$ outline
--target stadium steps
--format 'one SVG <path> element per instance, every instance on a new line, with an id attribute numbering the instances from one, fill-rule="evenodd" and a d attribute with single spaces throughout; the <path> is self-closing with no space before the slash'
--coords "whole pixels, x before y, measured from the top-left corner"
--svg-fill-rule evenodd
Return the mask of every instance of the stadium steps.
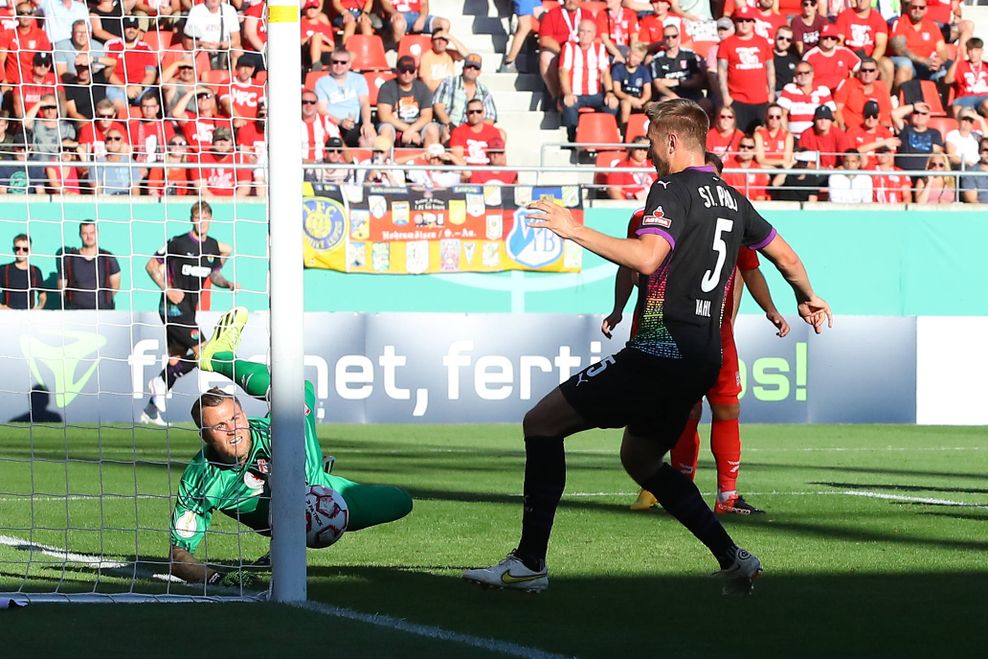
<path id="1" fill-rule="evenodd" d="M 498 126 L 507 132 L 508 163 L 532 166 L 575 163 L 574 157 L 569 151 L 542 146 L 566 142 L 566 132 L 560 126 L 560 115 L 552 107 L 549 112 L 543 111 L 544 87 L 538 72 L 537 61 L 527 49 L 523 49 L 518 62 L 519 74 L 496 73 L 510 40 L 511 0 L 500 0 L 497 4 L 491 0 L 431 0 L 430 13 L 450 19 L 451 32 L 473 52 L 480 54 L 483 59 L 481 80 L 493 91 L 499 114 Z M 518 180 L 523 183 L 573 183 L 572 174 L 521 172 Z M 590 182 L 593 176 L 580 174 L 580 182 Z"/>

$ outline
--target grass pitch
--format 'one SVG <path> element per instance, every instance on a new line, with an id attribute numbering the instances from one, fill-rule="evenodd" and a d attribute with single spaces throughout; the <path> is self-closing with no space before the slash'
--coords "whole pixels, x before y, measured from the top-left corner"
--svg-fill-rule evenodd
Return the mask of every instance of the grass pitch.
<path id="1" fill-rule="evenodd" d="M 358 481 L 399 484 L 414 494 L 415 511 L 397 523 L 346 535 L 334 548 L 309 552 L 309 599 L 358 612 L 381 614 L 429 629 L 513 644 L 481 649 L 453 640 L 417 636 L 382 626 L 272 605 L 32 606 L 20 611 L 0 611 L 5 656 L 224 656 L 232 652 L 273 653 L 284 656 L 480 657 L 543 652 L 588 657 L 928 657 L 935 652 L 980 657 L 988 640 L 981 618 L 983 596 L 988 588 L 988 434 L 984 429 L 886 426 L 762 426 L 745 425 L 741 492 L 767 515 L 723 520 L 737 542 L 757 554 L 767 569 L 751 598 L 724 598 L 708 575 L 717 564 L 694 538 L 663 512 L 629 513 L 635 489 L 619 467 L 616 431 L 589 432 L 568 440 L 568 482 L 549 552 L 551 589 L 540 596 L 477 589 L 460 581 L 461 570 L 499 561 L 518 539 L 524 454 L 517 426 L 328 426 L 321 428 L 324 449 L 337 457 L 335 472 Z M 182 467 L 199 447 L 195 434 L 188 430 L 56 428 L 17 429 L 6 425 L 0 431 L 0 535 L 34 542 L 0 544 L 0 590 L 183 591 L 153 578 L 167 557 L 169 509 Z M 207 549 L 209 561 L 251 560 L 266 551 L 266 541 L 218 515 Z M 697 483 L 710 502 L 715 482 L 712 459 L 704 448 Z M 74 551 L 68 562 L 57 552 Z"/>

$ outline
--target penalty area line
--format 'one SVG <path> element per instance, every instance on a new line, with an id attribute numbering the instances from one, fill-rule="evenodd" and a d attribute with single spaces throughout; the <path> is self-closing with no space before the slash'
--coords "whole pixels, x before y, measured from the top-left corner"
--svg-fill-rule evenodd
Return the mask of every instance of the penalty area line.
<path id="1" fill-rule="evenodd" d="M 531 659 L 563 659 L 567 656 L 547 652 L 539 649 L 510 642 L 455 632 L 438 627 L 412 623 L 386 615 L 365 613 L 320 602 L 306 602 L 292 605 L 302 609 L 337 618 L 360 622 L 422 637 L 459 643 L 484 650 L 496 652 L 509 656 Z"/>
<path id="2" fill-rule="evenodd" d="M 918 497 L 889 494 L 867 491 L 845 491 L 840 494 L 852 496 L 871 498 L 894 501 L 945 506 L 968 507 L 988 509 L 988 505 L 936 498 Z"/>

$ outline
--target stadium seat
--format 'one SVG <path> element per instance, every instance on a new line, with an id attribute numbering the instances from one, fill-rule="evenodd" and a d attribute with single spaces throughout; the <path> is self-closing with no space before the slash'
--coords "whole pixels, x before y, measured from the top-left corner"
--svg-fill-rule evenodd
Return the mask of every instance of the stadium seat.
<path id="1" fill-rule="evenodd" d="M 174 33 L 170 32 L 161 32 L 153 31 L 145 34 L 142 40 L 146 43 L 156 52 L 171 48 L 174 42 Z"/>
<path id="2" fill-rule="evenodd" d="M 392 68 L 387 61 L 384 46 L 380 37 L 376 35 L 353 34 L 346 42 L 345 46 L 352 56 L 352 69 L 359 72 L 381 70 L 388 70 Z"/>
<path id="3" fill-rule="evenodd" d="M 393 72 L 387 71 L 381 71 L 377 72 L 365 72 L 363 75 L 367 83 L 369 92 L 369 104 L 376 107 L 378 95 L 380 88 L 387 80 L 393 79 L 397 76 Z"/>
<path id="4" fill-rule="evenodd" d="M 256 73 L 253 79 L 253 82 L 258 85 L 264 85 L 267 81 L 267 70 Z"/>
<path id="5" fill-rule="evenodd" d="M 423 165 L 427 163 L 427 158 L 424 149 L 418 148 L 400 148 L 402 147 L 393 149 L 393 158 L 397 160 L 402 157 L 415 156 L 414 160 L 410 161 L 404 164 L 414 164 Z"/>
<path id="6" fill-rule="evenodd" d="M 431 50 L 431 35 L 425 34 L 408 34 L 403 37 L 398 45 L 397 54 L 399 58 L 406 55 L 412 56 L 419 64 L 422 54 Z"/>
<path id="7" fill-rule="evenodd" d="M 200 81 L 210 86 L 215 87 L 229 84 L 231 80 L 231 72 L 224 70 L 207 70 L 200 73 Z"/>
<path id="8" fill-rule="evenodd" d="M 929 128 L 938 130 L 941 135 L 944 139 L 949 131 L 958 129 L 958 120 L 951 117 L 931 117 L 928 124 Z"/>
<path id="9" fill-rule="evenodd" d="M 720 42 L 714 41 L 694 41 L 691 48 L 698 57 L 705 59 L 710 50 Z"/>
<path id="10" fill-rule="evenodd" d="M 137 119 L 142 118 L 143 114 L 140 107 L 131 105 L 129 108 L 129 117 L 127 118 L 133 119 Z"/>
<path id="11" fill-rule="evenodd" d="M 604 151 L 597 154 L 595 161 L 595 166 L 599 168 L 602 167 L 612 167 L 622 160 L 625 156 L 625 152 L 613 151 Z M 597 172 L 594 176 L 594 184 L 602 186 L 608 183 L 609 174 L 601 172 Z"/>
<path id="12" fill-rule="evenodd" d="M 349 152 L 354 162 L 361 162 L 366 161 L 371 159 L 372 155 L 372 150 L 365 148 L 350 148 Z"/>
<path id="13" fill-rule="evenodd" d="M 615 116 L 605 113 L 580 114 L 576 132 L 576 142 L 582 144 L 613 144 L 620 143 L 621 139 Z M 586 150 L 596 152 L 609 149 L 607 148 L 590 147 Z M 614 146 L 608 150 L 614 150 Z"/>
<path id="14" fill-rule="evenodd" d="M 937 84 L 934 81 L 924 80 L 919 82 L 922 93 L 923 101 L 929 105 L 931 110 L 931 116 L 947 116 L 947 112 L 945 111 Z"/>
<path id="15" fill-rule="evenodd" d="M 329 74 L 327 71 L 311 71 L 306 74 L 303 87 L 310 90 L 315 90 L 316 83 L 321 78 Z"/>
<path id="16" fill-rule="evenodd" d="M 626 128 L 625 141 L 627 143 L 633 142 L 638 137 L 646 135 L 649 121 L 646 115 L 642 114 L 635 114 L 630 117 Z"/>

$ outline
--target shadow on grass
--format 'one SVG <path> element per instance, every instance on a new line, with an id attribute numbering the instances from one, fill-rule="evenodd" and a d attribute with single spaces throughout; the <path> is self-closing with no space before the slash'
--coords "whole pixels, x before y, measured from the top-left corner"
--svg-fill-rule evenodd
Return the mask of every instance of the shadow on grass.
<path id="1" fill-rule="evenodd" d="M 445 569 L 440 575 L 376 567 L 310 568 L 309 597 L 370 613 L 383 613 L 416 622 L 532 646 L 548 651 L 585 657 L 820 657 L 927 656 L 942 651 L 945 642 L 956 657 L 981 654 L 988 635 L 979 625 L 971 625 L 971 611 L 979 610 L 981 595 L 988 586 L 988 571 L 969 574 L 952 573 L 769 575 L 760 581 L 753 596 L 746 598 L 722 598 L 717 580 L 702 576 L 665 576 L 649 574 L 630 576 L 603 576 L 555 575 L 549 591 L 537 596 L 517 592 L 486 591 L 461 581 L 457 570 Z"/>

